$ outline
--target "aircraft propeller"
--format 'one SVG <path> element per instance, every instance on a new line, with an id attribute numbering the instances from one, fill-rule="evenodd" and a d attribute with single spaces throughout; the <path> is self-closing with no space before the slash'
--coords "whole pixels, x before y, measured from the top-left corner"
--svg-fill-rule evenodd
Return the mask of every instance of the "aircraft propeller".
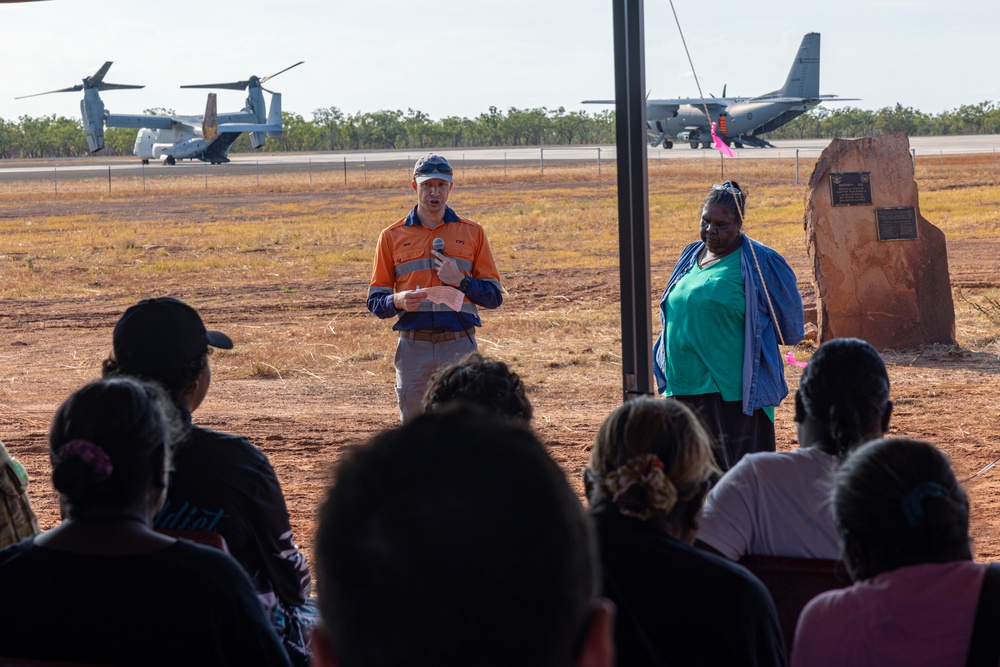
<path id="1" fill-rule="evenodd" d="M 259 87 L 268 92 L 273 94 L 273 92 L 263 87 L 261 84 L 295 67 L 304 63 L 304 61 L 300 61 L 294 64 L 268 76 L 261 78 L 256 76 L 252 76 L 247 80 L 235 82 L 210 84 L 204 84 L 182 85 L 181 88 L 209 88 L 218 89 L 245 90 L 249 87 Z"/>
<path id="2" fill-rule="evenodd" d="M 103 79 L 112 65 L 113 61 L 107 61 L 93 76 L 89 76 L 84 78 L 82 83 L 71 87 L 29 95 L 17 97 L 14 99 L 22 99 L 55 93 L 68 92 L 77 92 L 86 89 L 91 89 L 95 88 L 100 91 L 108 90 L 129 89 L 140 89 L 145 87 L 142 85 L 137 85 L 105 83 Z"/>

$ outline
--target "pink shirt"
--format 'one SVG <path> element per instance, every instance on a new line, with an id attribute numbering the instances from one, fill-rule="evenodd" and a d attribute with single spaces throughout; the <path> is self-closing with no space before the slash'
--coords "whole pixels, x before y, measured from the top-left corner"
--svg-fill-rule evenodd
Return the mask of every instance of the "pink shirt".
<path id="1" fill-rule="evenodd" d="M 973 621 L 986 566 L 969 561 L 954 561 L 941 564 L 925 564 L 900 568 L 854 584 L 850 587 L 821 594 L 807 604 L 798 621 L 792 653 L 791 667 L 838 667 L 848 665 L 852 667 L 964 667 L 971 638 Z"/>

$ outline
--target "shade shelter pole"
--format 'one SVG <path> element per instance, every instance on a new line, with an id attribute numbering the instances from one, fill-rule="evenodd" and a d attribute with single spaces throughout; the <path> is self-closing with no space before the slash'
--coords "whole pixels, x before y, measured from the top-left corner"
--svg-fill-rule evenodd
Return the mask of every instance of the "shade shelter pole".
<path id="1" fill-rule="evenodd" d="M 647 130 L 645 96 L 643 0 L 614 0 L 614 30 L 617 168 L 618 174 L 619 240 L 622 340 L 623 401 L 654 393 L 652 374 L 652 324 L 650 264 L 647 150 Z"/>

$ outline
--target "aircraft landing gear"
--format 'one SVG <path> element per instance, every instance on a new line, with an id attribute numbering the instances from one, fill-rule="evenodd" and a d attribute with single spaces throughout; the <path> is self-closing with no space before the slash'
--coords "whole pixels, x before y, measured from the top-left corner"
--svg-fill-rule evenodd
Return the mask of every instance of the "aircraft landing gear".
<path id="1" fill-rule="evenodd" d="M 700 145 L 702 149 L 708 149 L 712 148 L 712 143 L 710 142 L 704 142 Z"/>
<path id="2" fill-rule="evenodd" d="M 674 144 L 670 141 L 664 141 L 662 147 L 665 149 L 672 149 Z"/>
<path id="3" fill-rule="evenodd" d="M 174 156 L 167 156 L 164 161 L 165 166 L 166 165 L 174 165 L 176 164 L 176 160 Z"/>
<path id="4" fill-rule="evenodd" d="M 149 164 L 149 160 L 147 159 L 142 159 L 141 162 L 142 165 L 147 165 Z"/>
<path id="5" fill-rule="evenodd" d="M 689 145 L 691 149 L 698 149 L 699 145 L 699 141 L 690 141 Z"/>
<path id="6" fill-rule="evenodd" d="M 734 141 L 734 146 L 738 149 L 743 149 L 744 147 L 743 143 L 738 141 Z"/>

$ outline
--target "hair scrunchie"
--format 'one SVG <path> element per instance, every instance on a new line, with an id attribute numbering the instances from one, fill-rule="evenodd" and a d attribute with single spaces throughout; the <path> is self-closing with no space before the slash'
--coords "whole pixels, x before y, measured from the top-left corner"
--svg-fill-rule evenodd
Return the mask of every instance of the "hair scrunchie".
<path id="1" fill-rule="evenodd" d="M 603 487 L 611 494 L 611 499 L 623 515 L 648 520 L 658 516 L 666 516 L 676 504 L 678 495 L 676 487 L 663 471 L 663 462 L 654 454 L 650 453 L 630 459 L 623 465 L 608 474 L 602 482 Z"/>
<path id="2" fill-rule="evenodd" d="M 903 496 L 903 510 L 907 525 L 911 528 L 916 528 L 921 524 L 924 513 L 924 500 L 928 498 L 949 498 L 951 495 L 947 488 L 936 482 L 922 481 Z"/>
<path id="3" fill-rule="evenodd" d="M 85 463 L 91 469 L 91 478 L 95 481 L 103 481 L 109 478 L 113 471 L 113 466 L 109 456 L 104 449 L 92 442 L 84 439 L 74 439 L 67 442 L 60 448 L 58 456 L 60 461 L 64 460 L 68 457 L 74 457 Z"/>

